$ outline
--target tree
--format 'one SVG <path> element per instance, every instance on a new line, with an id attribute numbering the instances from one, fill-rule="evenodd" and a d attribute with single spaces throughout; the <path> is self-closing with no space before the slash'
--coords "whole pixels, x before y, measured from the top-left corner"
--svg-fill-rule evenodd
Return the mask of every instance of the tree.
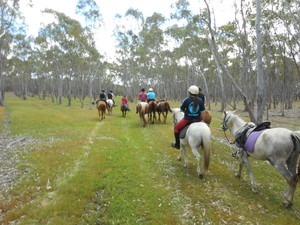
<path id="1" fill-rule="evenodd" d="M 22 33 L 22 24 L 18 24 L 17 21 L 21 17 L 19 9 L 19 0 L 1 0 L 0 5 L 0 106 L 4 106 L 5 94 L 5 86 L 6 78 L 9 72 L 7 67 L 4 66 L 8 64 L 7 58 L 11 53 L 11 44 L 14 40 L 14 35 L 21 31 Z"/>

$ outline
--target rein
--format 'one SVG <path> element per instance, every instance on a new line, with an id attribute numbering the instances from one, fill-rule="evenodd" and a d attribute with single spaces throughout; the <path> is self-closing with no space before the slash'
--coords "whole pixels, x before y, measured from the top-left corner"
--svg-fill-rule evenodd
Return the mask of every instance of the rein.
<path id="1" fill-rule="evenodd" d="M 221 122 L 222 128 L 222 129 L 224 132 L 224 134 L 229 144 L 233 144 L 237 141 L 235 140 L 232 142 L 230 141 L 226 134 L 226 130 L 228 129 L 227 123 L 230 117 L 229 115 L 227 119 L 226 120 L 226 115 L 225 117 L 222 123 Z"/>
<path id="2" fill-rule="evenodd" d="M 236 140 L 236 139 L 232 142 L 230 141 L 226 134 L 225 130 L 224 129 L 224 134 L 229 144 L 235 144 Z"/>

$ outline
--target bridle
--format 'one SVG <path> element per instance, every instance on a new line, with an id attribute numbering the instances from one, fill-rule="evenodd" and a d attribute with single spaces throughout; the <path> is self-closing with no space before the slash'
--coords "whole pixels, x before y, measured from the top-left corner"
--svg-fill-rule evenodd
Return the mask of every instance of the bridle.
<path id="1" fill-rule="evenodd" d="M 230 131 L 230 129 L 227 124 L 230 118 L 230 116 L 227 117 L 229 118 L 226 118 L 228 114 L 225 114 L 225 116 L 223 122 L 221 124 L 222 129 L 224 132 L 224 134 L 229 144 L 233 144 L 237 141 L 236 140 L 232 142 L 230 141 L 226 134 L 226 130 L 229 129 Z"/>

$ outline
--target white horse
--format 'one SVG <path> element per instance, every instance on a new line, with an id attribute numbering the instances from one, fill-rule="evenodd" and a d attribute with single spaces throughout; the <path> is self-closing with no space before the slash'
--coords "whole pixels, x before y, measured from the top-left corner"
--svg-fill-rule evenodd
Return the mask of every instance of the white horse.
<path id="1" fill-rule="evenodd" d="M 148 109 L 148 103 L 144 102 L 139 102 L 137 106 L 137 111 L 139 114 L 140 122 L 141 126 L 145 127 L 147 124 L 146 115 L 147 117 Z"/>
<path id="2" fill-rule="evenodd" d="M 114 103 L 112 99 L 108 99 L 107 102 L 108 115 L 111 115 L 112 114 L 112 110 L 114 106 Z"/>
<path id="3" fill-rule="evenodd" d="M 289 208 L 293 202 L 293 198 L 294 194 L 300 174 L 300 165 L 298 168 L 298 175 L 297 172 L 297 163 L 300 152 L 300 131 L 294 132 L 285 128 L 273 128 L 271 129 L 267 129 L 263 131 L 256 141 L 253 152 L 247 152 L 244 150 L 239 151 L 241 160 L 238 172 L 236 175 L 239 179 L 241 176 L 241 172 L 244 165 L 246 166 L 251 182 L 253 192 L 257 193 L 257 185 L 252 173 L 248 157 L 249 156 L 259 160 L 268 160 L 280 174 L 284 176 L 289 186 L 287 190 L 284 194 L 284 205 Z M 236 137 L 238 131 L 239 131 L 249 124 L 244 121 L 231 111 L 224 111 L 223 117 L 222 128 L 225 132 L 228 128 L 234 137 Z M 254 124 L 250 122 L 250 126 Z"/>
<path id="4" fill-rule="evenodd" d="M 185 146 L 190 146 L 191 149 L 197 160 L 197 170 L 198 176 L 202 179 L 205 174 L 206 176 L 208 169 L 210 160 L 211 148 L 211 132 L 209 126 L 204 122 L 195 122 L 190 125 L 188 129 L 184 138 L 180 140 L 180 153 L 178 157 L 179 162 L 183 154 L 184 158 L 184 167 L 187 167 L 187 158 Z M 179 108 L 171 108 L 174 125 L 175 125 L 183 118 L 184 114 Z M 200 155 L 198 150 L 201 145 L 204 159 Z M 201 168 L 203 163 L 200 163 L 200 159 L 202 161 L 204 160 L 204 170 Z"/>

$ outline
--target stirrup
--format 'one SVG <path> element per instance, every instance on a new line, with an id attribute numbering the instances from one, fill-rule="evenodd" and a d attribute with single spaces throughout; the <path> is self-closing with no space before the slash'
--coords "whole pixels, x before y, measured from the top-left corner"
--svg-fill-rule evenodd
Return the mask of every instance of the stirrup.
<path id="1" fill-rule="evenodd" d="M 173 148 L 180 149 L 180 147 L 176 145 L 175 141 L 174 143 L 173 141 L 171 145 Z"/>

